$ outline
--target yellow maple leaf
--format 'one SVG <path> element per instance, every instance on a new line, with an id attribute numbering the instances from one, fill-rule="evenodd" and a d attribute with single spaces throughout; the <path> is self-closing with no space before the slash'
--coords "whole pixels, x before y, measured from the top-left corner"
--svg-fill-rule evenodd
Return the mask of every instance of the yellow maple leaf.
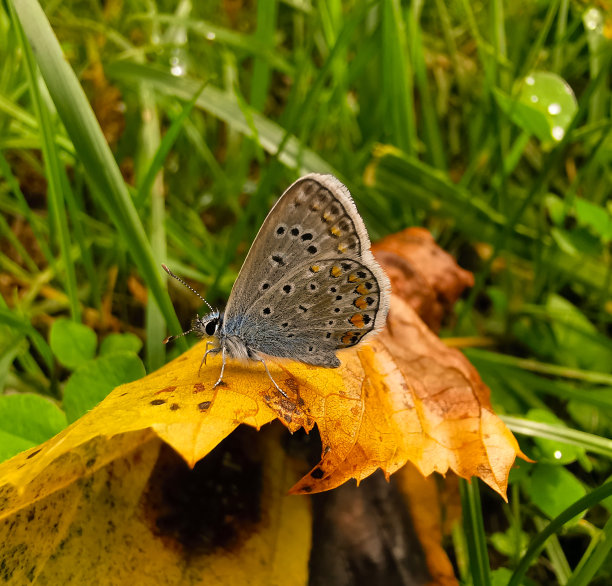
<path id="1" fill-rule="evenodd" d="M 223 385 L 214 389 L 222 359 L 215 357 L 200 371 L 204 344 L 199 344 L 149 376 L 115 389 L 104 401 L 54 438 L 0 465 L 0 518 L 13 521 L 38 502 L 70 494 L 71 487 L 116 462 L 129 460 L 140 447 L 148 446 L 145 455 L 162 440 L 176 451 L 192 467 L 242 423 L 258 429 L 277 418 L 291 431 L 318 427 L 322 444 L 321 462 L 290 489 L 293 494 L 318 492 L 339 486 L 351 477 L 360 481 L 380 467 L 388 476 L 410 461 L 425 475 L 452 470 L 466 479 L 477 475 L 505 498 L 509 470 L 517 455 L 523 456 L 514 437 L 491 409 L 488 389 L 463 354 L 444 345 L 419 315 L 436 328 L 443 314 L 472 278 L 436 246 L 428 232 L 414 228 L 384 240 L 374 252 L 391 277 L 393 292 L 387 327 L 371 343 L 339 352 L 341 367 L 329 369 L 271 358 L 267 361 L 271 375 L 290 397 L 282 397 L 274 388 L 262 365 L 228 362 Z M 51 547 L 52 537 L 37 544 L 41 551 Z M 35 558 L 36 548 L 28 553 Z"/>

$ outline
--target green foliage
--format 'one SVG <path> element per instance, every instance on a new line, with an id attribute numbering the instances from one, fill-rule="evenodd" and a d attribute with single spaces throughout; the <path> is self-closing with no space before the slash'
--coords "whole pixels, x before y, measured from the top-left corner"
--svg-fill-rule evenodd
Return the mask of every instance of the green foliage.
<path id="1" fill-rule="evenodd" d="M 561 513 L 574 502 L 585 495 L 585 489 L 579 481 L 573 474 L 563 467 L 548 464 L 539 464 L 534 467 L 528 486 L 529 493 L 534 504 L 550 518 L 554 518 Z M 575 518 L 570 522 L 577 522 L 580 518 Z"/>
<path id="2" fill-rule="evenodd" d="M 111 353 L 121 351 L 129 351 L 137 354 L 142 349 L 142 342 L 136 335 L 128 333 L 123 334 L 110 334 L 103 339 L 100 348 L 100 356 L 104 356 Z"/>
<path id="3" fill-rule="evenodd" d="M 67 319 L 61 318 L 55 321 L 50 331 L 49 344 L 58 361 L 67 368 L 74 369 L 93 358 L 97 345 L 97 337 L 95 332 L 88 327 L 82 324 L 73 322 Z"/>
<path id="4" fill-rule="evenodd" d="M 0 396 L 0 458 L 6 459 L 21 451 L 37 445 L 45 441 L 59 432 L 67 425 L 66 416 L 54 402 L 39 395 L 28 393 L 17 393 L 13 394 Z"/>
<path id="5" fill-rule="evenodd" d="M 69 378 L 64 388 L 63 399 L 63 404 L 68 422 L 73 422 L 106 397 L 111 390 L 118 386 L 141 378 L 146 374 L 142 362 L 137 355 L 129 351 L 113 351 L 79 367 Z"/>
<path id="6" fill-rule="evenodd" d="M 349 186 L 374 238 L 414 225 L 423 225 L 476 276 L 476 284 L 442 334 L 473 339 L 488 347 L 465 351 L 492 390 L 492 400 L 536 464 L 523 466 L 512 476 L 509 505 L 494 512 L 504 527 L 488 538 L 476 486 L 463 489 L 466 542 L 455 551 L 463 579 L 481 583 L 607 583 L 612 569 L 605 562 L 612 536 L 609 508 L 600 507 L 612 469 L 612 218 L 612 117 L 610 16 L 596 5 L 558 0 L 547 2 L 400 2 L 247 2 L 235 13 L 219 2 L 86 4 L 43 2 L 44 14 L 34 0 L 14 0 L 0 7 L 0 408 L 0 459 L 45 440 L 101 400 L 111 387 L 143 375 L 140 353 L 150 371 L 165 361 L 163 336 L 179 331 L 160 265 L 163 261 L 201 287 L 211 303 L 224 304 L 248 246 L 272 203 L 290 181 L 306 171 L 333 172 Z M 565 558 L 576 536 L 591 539 L 575 567 Z M 511 570 L 489 567 L 488 547 L 507 557 Z M 181 322 L 192 318 L 195 307 L 181 309 Z"/>

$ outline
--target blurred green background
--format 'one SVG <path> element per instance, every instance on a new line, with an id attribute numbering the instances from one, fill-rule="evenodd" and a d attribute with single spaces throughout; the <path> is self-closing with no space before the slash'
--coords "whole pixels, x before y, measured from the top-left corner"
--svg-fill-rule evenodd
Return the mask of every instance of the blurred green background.
<path id="1" fill-rule="evenodd" d="M 458 574 L 464 581 L 506 583 L 516 567 L 540 583 L 603 584 L 612 580 L 610 502 L 612 407 L 612 102 L 611 98 L 612 8 L 610 1 L 401 1 L 227 0 L 221 2 L 55 1 L 39 5 L 33 0 L 4 0 L 0 7 L 0 429 L 0 458 L 47 440 L 102 399 L 115 385 L 144 376 L 187 347 L 185 338 L 169 349 L 160 340 L 186 325 L 200 307 L 189 291 L 173 287 L 171 303 L 161 262 L 190 280 L 213 305 L 223 306 L 250 243 L 274 201 L 295 177 L 310 171 L 335 173 L 350 189 L 374 239 L 410 226 L 422 225 L 477 278 L 475 287 L 461 300 L 442 337 L 461 338 L 466 353 L 492 389 L 492 402 L 537 464 L 522 465 L 513 473 L 508 507 L 485 495 L 497 523 L 489 523 L 478 500 L 478 485 L 464 486 L 465 527 L 452 536 Z M 549 521 L 578 501 L 573 520 L 562 529 L 553 525 L 542 556 L 524 551 L 531 540 L 545 537 Z"/>

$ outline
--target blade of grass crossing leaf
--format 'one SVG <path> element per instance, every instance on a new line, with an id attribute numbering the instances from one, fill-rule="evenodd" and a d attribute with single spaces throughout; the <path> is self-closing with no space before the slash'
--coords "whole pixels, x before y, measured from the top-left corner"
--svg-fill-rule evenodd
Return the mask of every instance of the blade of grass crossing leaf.
<path id="1" fill-rule="evenodd" d="M 607 521 L 603 529 L 592 539 L 590 544 L 575 570 L 573 574 L 567 582 L 565 586 L 585 586 L 592 583 L 592 580 L 601 567 L 605 564 L 612 549 L 612 516 Z"/>
<path id="2" fill-rule="evenodd" d="M 37 78 L 37 71 L 32 53 L 23 33 L 21 26 L 9 4 L 17 33 L 17 37 L 24 52 L 27 76 L 29 81 L 31 95 L 39 125 L 41 136 L 47 183 L 47 197 L 49 208 L 49 213 L 55 225 L 60 251 L 65 263 L 65 286 L 69 301 L 70 309 L 73 320 L 81 321 L 81 311 L 78 296 L 74 266 L 70 258 L 70 237 L 66 212 L 63 195 L 62 171 L 59 155 L 55 141 L 55 134 L 49 110 L 40 93 Z"/>
<path id="3" fill-rule="evenodd" d="M 472 583 L 476 586 L 487 586 L 491 585 L 490 569 L 482 513 L 479 490 L 478 480 L 474 477 L 471 482 L 460 478 L 460 492 L 462 508 L 463 524 L 468 549 L 469 561 Z"/>
<path id="4" fill-rule="evenodd" d="M 526 132 L 522 132 L 515 140 L 508 151 L 503 157 L 502 165 L 498 167 L 496 172 L 491 181 L 491 186 L 492 190 L 497 191 L 503 188 L 504 192 L 507 179 L 512 173 L 518 165 L 531 138 L 530 134 Z"/>
<path id="5" fill-rule="evenodd" d="M 412 72 L 407 50 L 407 41 L 404 20 L 399 0 L 383 0 L 382 7 L 382 93 L 387 103 L 390 125 L 387 129 L 391 142 L 407 153 L 414 154 L 416 150 L 416 127 L 414 117 L 413 84 Z"/>
<path id="6" fill-rule="evenodd" d="M 93 112 L 77 79 L 63 55 L 58 42 L 40 5 L 34 0 L 12 0 L 37 59 L 42 74 L 59 114 L 79 156 L 79 160 L 85 169 L 93 191 L 116 227 L 125 247 L 133 257 L 135 263 L 153 294 L 152 301 L 159 305 L 169 327 L 177 331 L 180 327 L 162 278 L 159 260 L 154 257 L 145 232 L 118 167 Z M 180 347 L 185 350 L 188 344 L 183 340 L 176 340 Z"/>
<path id="7" fill-rule="evenodd" d="M 520 586 L 523 582 L 524 577 L 526 572 L 529 568 L 549 537 L 559 531 L 563 525 L 584 511 L 594 506 L 612 494 L 612 482 L 608 482 L 577 501 L 565 510 L 548 524 L 546 528 L 542 531 L 533 539 L 508 583 L 508 586 Z"/>

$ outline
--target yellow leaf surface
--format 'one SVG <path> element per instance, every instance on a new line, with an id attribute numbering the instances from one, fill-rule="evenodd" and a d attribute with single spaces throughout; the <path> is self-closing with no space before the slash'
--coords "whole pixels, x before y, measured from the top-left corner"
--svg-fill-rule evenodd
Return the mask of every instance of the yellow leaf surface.
<path id="1" fill-rule="evenodd" d="M 287 496 L 286 483 L 297 477 L 296 466 L 280 447 L 278 428 L 270 428 L 260 435 L 243 427 L 242 433 L 235 434 L 210 454 L 204 467 L 190 470 L 178 455 L 152 433 L 146 440 L 136 432 L 121 436 L 125 451 L 94 471 L 56 489 L 10 513 L 4 510 L 0 525 L 0 582 L 10 584 L 166 584 L 224 586 L 228 584 L 275 585 L 307 585 L 312 521 L 309 500 Z M 128 448 L 131 439 L 135 447 Z"/>

